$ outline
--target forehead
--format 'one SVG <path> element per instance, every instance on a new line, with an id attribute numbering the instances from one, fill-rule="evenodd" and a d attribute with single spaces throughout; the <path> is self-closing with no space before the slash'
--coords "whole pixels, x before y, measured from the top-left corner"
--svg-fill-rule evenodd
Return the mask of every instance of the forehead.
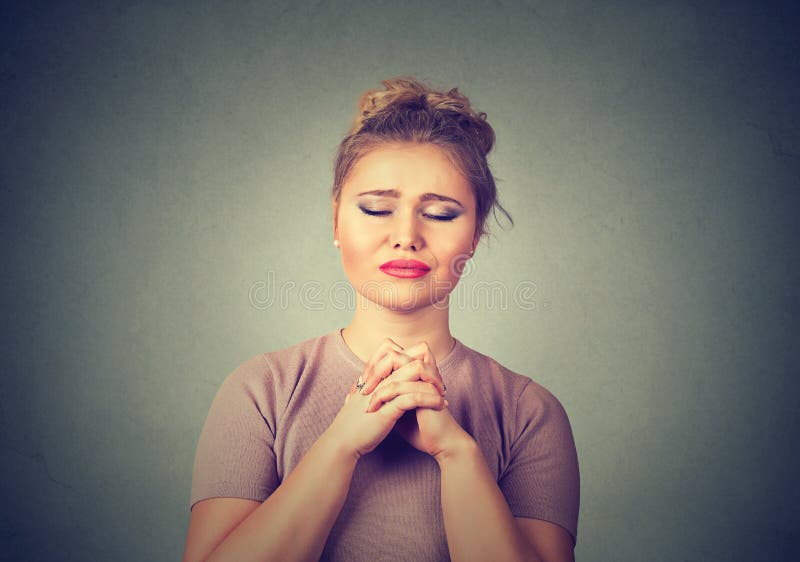
<path id="1" fill-rule="evenodd" d="M 403 197 L 413 197 L 426 193 L 436 193 L 456 198 L 466 206 L 473 203 L 473 196 L 470 184 L 454 165 L 446 152 L 431 144 L 391 144 L 381 146 L 370 151 L 356 162 L 343 186 L 343 193 L 349 196 L 353 196 L 362 191 L 382 189 L 393 189 L 399 191 Z"/>

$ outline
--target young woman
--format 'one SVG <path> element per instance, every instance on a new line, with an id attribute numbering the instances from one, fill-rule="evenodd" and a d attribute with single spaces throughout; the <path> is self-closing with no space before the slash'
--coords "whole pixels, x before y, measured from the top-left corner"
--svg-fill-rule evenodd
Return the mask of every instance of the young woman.
<path id="1" fill-rule="evenodd" d="M 572 560 L 577 528 L 579 485 L 577 457 L 568 418 L 557 399 L 540 385 L 466 346 L 450 334 L 448 298 L 483 234 L 489 213 L 500 208 L 486 156 L 495 141 L 492 128 L 457 89 L 440 93 L 413 79 L 392 79 L 362 96 L 355 124 L 338 148 L 332 197 L 333 239 L 357 299 L 353 319 L 346 328 L 247 360 L 225 379 L 211 406 L 197 448 L 191 492 L 191 516 L 183 561 L 398 560 L 532 560 L 553 561 Z"/>

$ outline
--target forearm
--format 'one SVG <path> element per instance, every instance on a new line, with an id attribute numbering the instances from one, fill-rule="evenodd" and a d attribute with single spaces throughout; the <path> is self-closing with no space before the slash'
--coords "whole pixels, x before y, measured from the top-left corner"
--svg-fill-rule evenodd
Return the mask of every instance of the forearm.
<path id="1" fill-rule="evenodd" d="M 445 530 L 451 559 L 455 562 L 479 560 L 516 561 L 534 561 L 538 560 L 521 533 L 502 493 L 494 479 L 477 444 L 472 442 L 456 453 L 438 460 L 441 473 L 441 496 Z"/>
<path id="2" fill-rule="evenodd" d="M 208 562 L 236 560 L 241 561 L 256 561 L 277 560 L 286 561 L 319 559 L 330 531 L 339 514 L 347 496 L 351 479 L 357 462 L 356 456 L 340 448 L 328 435 L 326 430 L 307 452 L 301 461 L 269 498 L 265 501 L 228 535 L 209 557 Z"/>

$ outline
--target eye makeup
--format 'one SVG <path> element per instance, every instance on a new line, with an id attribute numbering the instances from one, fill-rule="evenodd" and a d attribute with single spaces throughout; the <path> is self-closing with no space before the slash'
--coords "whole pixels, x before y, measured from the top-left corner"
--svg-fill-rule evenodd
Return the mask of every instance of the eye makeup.
<path id="1" fill-rule="evenodd" d="M 442 211 L 440 212 L 426 212 L 422 213 L 422 216 L 427 219 L 443 222 L 448 222 L 453 220 L 460 216 L 463 213 L 456 211 Z M 358 207 L 364 214 L 371 216 L 376 216 L 380 217 L 389 215 L 393 212 L 390 210 L 383 210 L 375 209 L 359 204 Z"/>
<path id="2" fill-rule="evenodd" d="M 378 210 L 372 209 L 359 205 L 359 208 L 364 214 L 372 216 L 385 216 L 391 214 L 391 211 L 385 210 Z"/>
<path id="3" fill-rule="evenodd" d="M 440 214 L 436 213 L 423 213 L 423 217 L 434 220 L 448 222 L 453 220 L 458 217 L 461 213 L 444 213 Z"/>

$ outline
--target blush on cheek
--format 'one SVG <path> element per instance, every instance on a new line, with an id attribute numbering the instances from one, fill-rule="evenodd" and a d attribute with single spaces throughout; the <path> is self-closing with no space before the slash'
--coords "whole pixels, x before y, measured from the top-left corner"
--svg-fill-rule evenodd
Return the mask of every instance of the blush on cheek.
<path id="1" fill-rule="evenodd" d="M 358 261 L 353 254 L 347 253 L 342 253 L 342 262 L 346 273 L 350 273 L 354 272 L 358 265 Z"/>
<path id="2" fill-rule="evenodd" d="M 471 256 L 468 250 L 466 250 L 454 254 L 449 262 L 449 269 L 448 273 L 452 276 L 459 278 L 462 274 Z"/>

